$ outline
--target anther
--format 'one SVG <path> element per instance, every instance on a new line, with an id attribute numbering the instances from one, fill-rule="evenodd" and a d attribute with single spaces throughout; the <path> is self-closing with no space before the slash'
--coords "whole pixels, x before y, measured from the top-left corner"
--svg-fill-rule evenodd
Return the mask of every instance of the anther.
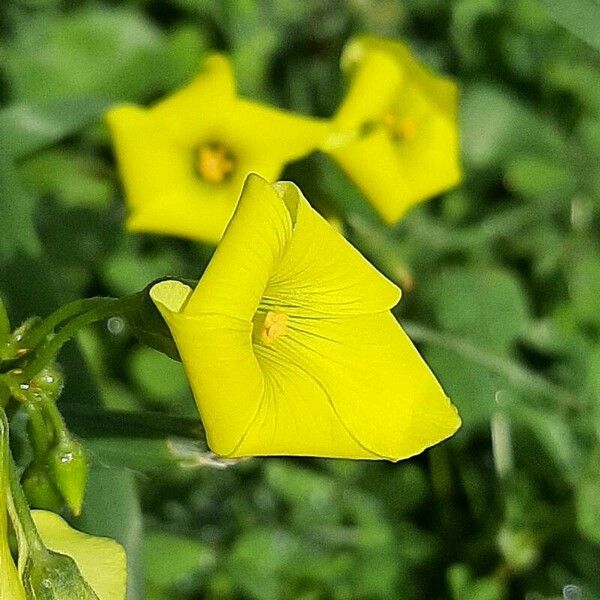
<path id="1" fill-rule="evenodd" d="M 265 317 L 261 333 L 261 339 L 265 344 L 272 345 L 278 338 L 286 333 L 288 317 L 285 313 L 269 311 Z"/>
<path id="2" fill-rule="evenodd" d="M 219 143 L 208 143 L 198 146 L 195 165 L 196 171 L 201 178 L 208 182 L 216 184 L 222 183 L 231 175 L 235 168 L 235 160 L 233 154 L 223 145 Z"/>

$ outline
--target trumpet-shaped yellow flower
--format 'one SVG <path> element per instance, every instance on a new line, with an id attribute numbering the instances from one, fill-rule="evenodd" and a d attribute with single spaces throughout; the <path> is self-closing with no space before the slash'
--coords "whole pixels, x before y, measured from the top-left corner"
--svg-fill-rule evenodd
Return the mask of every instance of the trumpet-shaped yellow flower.
<path id="1" fill-rule="evenodd" d="M 71 557 L 74 561 L 83 577 L 96 594 L 99 600 L 125 600 L 126 594 L 126 557 L 123 548 L 115 541 L 111 539 L 92 536 L 78 531 L 72 528 L 59 516 L 52 512 L 41 510 L 33 510 L 32 517 L 38 531 L 45 545 L 52 551 Z"/>
<path id="2" fill-rule="evenodd" d="M 347 46 L 342 57 L 342 67 L 351 74 L 350 88 L 334 120 L 335 132 L 324 147 L 348 174 L 387 222 L 392 223 L 400 219 L 411 206 L 450 188 L 460 181 L 458 117 L 458 88 L 450 79 L 435 74 L 415 59 L 407 47 L 400 42 L 369 37 L 352 40 Z"/>
<path id="3" fill-rule="evenodd" d="M 221 242 L 195 290 L 177 281 L 160 282 L 151 289 L 151 296 L 169 326 L 182 358 L 204 423 L 210 448 L 218 454 L 233 457 L 255 455 L 295 455 L 398 460 L 418 453 L 453 434 L 460 424 L 459 415 L 389 310 L 399 301 L 400 290 L 384 277 L 314 211 L 294 184 L 282 182 L 271 185 L 253 173 L 246 181 L 238 205 Z"/>
<path id="4" fill-rule="evenodd" d="M 262 172 L 268 179 L 276 179 L 286 163 L 301 157 L 317 148 L 329 131 L 329 124 L 242 99 L 236 95 L 234 76 L 229 62 L 223 55 L 212 55 L 205 62 L 203 70 L 188 86 L 148 109 L 130 105 L 120 105 L 109 111 L 106 116 L 111 132 L 130 210 L 127 225 L 130 230 L 174 235 L 212 243 L 219 240 L 234 210 L 240 189 L 247 174 L 252 171 Z"/>

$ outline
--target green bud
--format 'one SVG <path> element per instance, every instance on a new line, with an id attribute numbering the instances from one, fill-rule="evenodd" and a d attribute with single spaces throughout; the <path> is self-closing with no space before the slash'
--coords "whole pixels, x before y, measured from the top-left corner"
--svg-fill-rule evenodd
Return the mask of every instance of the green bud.
<path id="1" fill-rule="evenodd" d="M 23 585 L 28 596 L 37 600 L 99 600 L 97 595 L 82 576 L 75 562 L 71 557 L 51 551 L 40 553 L 35 553 L 28 558 L 23 575 Z"/>
<path id="2" fill-rule="evenodd" d="M 9 335 L 6 337 L 0 336 L 0 360 L 11 360 L 27 352 L 23 349 L 22 349 L 20 344 L 26 333 L 41 322 L 40 317 L 31 317 L 26 320 Z"/>
<path id="3" fill-rule="evenodd" d="M 64 504 L 62 497 L 50 479 L 46 467 L 38 463 L 32 463 L 25 472 L 21 484 L 26 496 L 31 507 L 48 510 L 59 513 L 62 509 Z"/>
<path id="4" fill-rule="evenodd" d="M 62 390 L 64 383 L 64 377 L 58 364 L 57 363 L 44 367 L 36 376 L 31 379 L 30 384 L 31 389 L 35 391 L 39 390 L 45 393 L 49 398 L 54 399 L 58 398 Z"/>
<path id="5" fill-rule="evenodd" d="M 77 516 L 80 514 L 84 498 L 88 472 L 87 458 L 83 446 L 75 440 L 69 437 L 61 439 L 58 443 L 48 454 L 46 461 L 51 479 L 69 507 L 73 515 Z"/>

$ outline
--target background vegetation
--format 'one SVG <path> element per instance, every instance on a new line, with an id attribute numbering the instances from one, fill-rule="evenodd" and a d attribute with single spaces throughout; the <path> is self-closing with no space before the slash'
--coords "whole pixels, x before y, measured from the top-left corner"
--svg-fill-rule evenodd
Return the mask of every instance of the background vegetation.
<path id="1" fill-rule="evenodd" d="M 122 226 L 125 208 L 102 112 L 116 101 L 151 102 L 190 80 L 211 48 L 232 53 L 242 94 L 308 114 L 330 117 L 346 89 L 337 61 L 345 41 L 356 32 L 405 38 L 427 63 L 456 77 L 462 88 L 462 140 L 465 180 L 459 188 L 418 207 L 393 230 L 384 229 L 355 188 L 328 159 L 318 154 L 289 167 L 284 176 L 297 182 L 325 215 L 339 219 L 349 236 L 390 278 L 414 284 L 396 311 L 463 414 L 464 426 L 453 440 L 399 465 L 328 460 L 266 459 L 245 461 L 228 468 L 211 468 L 195 446 L 151 438 L 152 418 L 128 429 L 101 409 L 156 412 L 195 418 L 195 408 L 180 365 L 136 343 L 124 322 L 115 319 L 84 334 L 62 354 L 68 383 L 62 404 L 74 430 L 84 437 L 93 462 L 92 479 L 80 528 L 117 537 L 126 545 L 130 560 L 130 599 L 414 599 L 495 600 L 503 598 L 600 599 L 600 77 L 598 4 L 593 1 L 493 0 L 303 0 L 129 0 L 10 0 L 0 3 L 0 289 L 14 323 L 81 296 L 129 294 L 162 275 L 197 277 L 212 249 L 172 238 L 126 234 Z"/>

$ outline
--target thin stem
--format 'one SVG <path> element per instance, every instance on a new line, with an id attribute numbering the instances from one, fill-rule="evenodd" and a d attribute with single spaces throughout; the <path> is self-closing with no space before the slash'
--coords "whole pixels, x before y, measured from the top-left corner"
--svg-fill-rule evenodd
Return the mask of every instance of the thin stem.
<path id="1" fill-rule="evenodd" d="M 57 443 L 67 442 L 71 439 L 63 417 L 57 407 L 55 402 L 46 395 L 43 395 L 41 399 L 42 407 L 46 416 L 54 431 L 55 435 L 55 439 Z"/>
<path id="2" fill-rule="evenodd" d="M 204 440 L 204 434 L 203 429 L 198 418 L 190 418 L 146 411 L 140 412 L 97 410 L 86 405 L 76 404 L 61 404 L 61 412 L 65 418 L 71 431 L 84 438 L 109 438 L 116 437 L 156 439 L 173 437 L 186 438 L 198 441 Z"/>
<path id="3" fill-rule="evenodd" d="M 29 423 L 31 435 L 31 439 L 33 443 L 36 459 L 43 457 L 47 452 L 50 444 L 49 433 L 37 402 L 24 402 L 24 407 L 29 419 Z"/>
<path id="4" fill-rule="evenodd" d="M 9 474 L 9 482 L 14 510 L 28 547 L 28 551 L 33 551 L 37 553 L 46 553 L 47 550 L 37 530 L 30 512 L 30 508 L 20 485 L 17 473 L 17 467 L 10 453 L 8 458 L 9 466 L 8 470 Z"/>
<path id="5" fill-rule="evenodd" d="M 9 508 L 12 512 L 15 529 L 20 532 L 25 540 L 28 550 L 38 553 L 45 553 L 47 550 L 41 539 L 31 516 L 29 506 L 19 482 L 16 465 L 9 449 L 9 425 L 5 412 L 0 410 L 0 434 L 1 438 L 0 443 L 1 447 L 0 449 L 1 467 L 3 471 L 3 476 L 8 475 L 8 487 L 11 493 L 7 494 L 9 502 Z M 3 490 L 4 494 L 9 490 Z"/>
<path id="6" fill-rule="evenodd" d="M 38 373 L 45 366 L 51 363 L 55 358 L 62 346 L 73 337 L 75 336 L 80 329 L 95 322 L 120 313 L 124 311 L 127 304 L 128 298 L 119 299 L 107 298 L 95 299 L 91 299 L 102 302 L 96 302 L 90 310 L 71 319 L 56 335 L 47 338 L 47 342 L 43 343 L 37 352 L 34 359 L 24 367 L 20 377 L 20 381 L 28 381 Z"/>
<path id="7" fill-rule="evenodd" d="M 37 326 L 25 334 L 20 342 L 20 347 L 26 349 L 30 349 L 34 348 L 48 336 L 52 333 L 57 326 L 66 321 L 82 313 L 86 313 L 97 306 L 105 304 L 107 300 L 113 300 L 108 298 L 97 297 L 93 298 L 79 299 L 62 306 L 48 316 Z"/>
<path id="8" fill-rule="evenodd" d="M 402 325 L 408 334 L 414 341 L 427 343 L 450 350 L 473 363 L 477 364 L 491 372 L 504 377 L 514 385 L 540 394 L 552 400 L 556 400 L 569 407 L 580 407 L 581 403 L 574 394 L 526 368 L 510 360 L 488 352 L 464 339 L 431 330 L 419 324 L 402 321 Z"/>

